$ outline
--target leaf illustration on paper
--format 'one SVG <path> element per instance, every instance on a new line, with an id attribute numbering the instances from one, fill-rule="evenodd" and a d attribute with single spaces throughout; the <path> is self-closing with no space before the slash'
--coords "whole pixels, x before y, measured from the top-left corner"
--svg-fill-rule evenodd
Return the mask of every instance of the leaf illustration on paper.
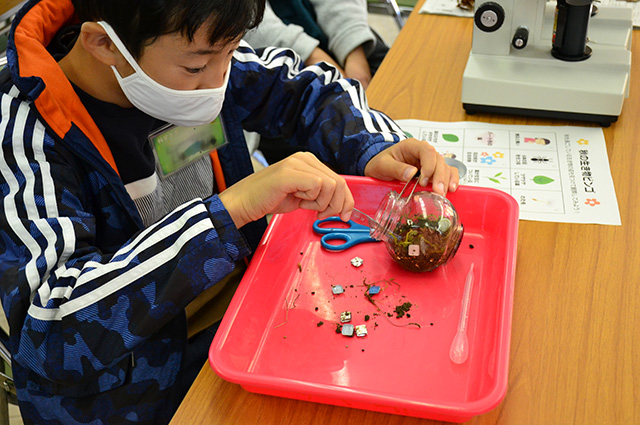
<path id="1" fill-rule="evenodd" d="M 533 182 L 540 185 L 545 185 L 554 182 L 555 180 L 551 178 L 546 176 L 538 175 L 533 178 Z"/>
<path id="2" fill-rule="evenodd" d="M 459 141 L 459 137 L 454 134 L 442 134 L 442 138 L 446 141 L 451 142 L 457 142 Z"/>
<path id="3" fill-rule="evenodd" d="M 492 177 L 488 177 L 489 180 L 495 183 L 499 184 L 502 182 L 498 179 L 505 180 L 506 180 L 506 178 L 502 176 L 503 172 L 498 172 Z"/>

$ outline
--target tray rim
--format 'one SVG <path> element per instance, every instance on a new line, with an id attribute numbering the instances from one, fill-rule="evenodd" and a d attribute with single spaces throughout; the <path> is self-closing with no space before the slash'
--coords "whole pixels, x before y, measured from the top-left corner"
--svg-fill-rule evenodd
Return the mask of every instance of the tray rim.
<path id="1" fill-rule="evenodd" d="M 507 391 L 513 305 L 519 219 L 519 205 L 511 195 L 497 189 L 473 186 L 461 185 L 456 192 L 460 194 L 478 192 L 502 199 L 509 203 L 507 236 L 511 238 L 510 242 L 513 249 L 506 251 L 504 266 L 505 283 L 502 287 L 501 295 L 504 299 L 502 314 L 498 316 L 497 330 L 500 337 L 496 347 L 497 357 L 496 364 L 505 366 L 496 370 L 495 385 L 484 396 L 471 401 L 451 403 L 443 405 L 434 400 L 417 399 L 404 395 L 396 398 L 368 390 L 355 390 L 339 386 L 264 375 L 232 367 L 216 355 L 231 330 L 232 322 L 239 312 L 238 309 L 247 295 L 250 284 L 243 279 L 227 311 L 235 313 L 225 315 L 210 347 L 209 356 L 210 367 L 223 379 L 240 385 L 247 391 L 275 395 L 274 392 L 288 393 L 283 397 L 313 401 L 315 397 L 326 400 L 321 402 L 347 407 L 360 408 L 343 402 L 374 404 L 394 410 L 407 410 L 406 415 L 424 418 L 433 418 L 433 414 L 456 418 L 463 421 L 492 410 L 504 399 Z M 266 245 L 272 235 L 271 231 L 284 215 L 275 215 L 254 254 L 254 260 L 267 254 Z M 379 184 L 387 186 L 401 184 L 397 182 L 378 181 L 367 177 L 351 176 L 344 176 L 349 184 Z M 244 276 L 253 276 L 260 261 L 252 261 Z M 392 414 L 389 410 L 364 408 Z M 265 391 L 253 391 L 246 387 L 259 388 Z M 335 399 L 334 403 L 326 399 Z M 508 336 L 503 338 L 506 332 Z"/>

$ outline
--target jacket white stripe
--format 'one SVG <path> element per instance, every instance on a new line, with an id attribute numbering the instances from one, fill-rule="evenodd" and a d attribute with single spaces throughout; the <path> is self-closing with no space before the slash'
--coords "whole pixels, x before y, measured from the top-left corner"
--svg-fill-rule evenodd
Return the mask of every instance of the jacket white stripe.
<path id="1" fill-rule="evenodd" d="M 358 92 L 358 96 L 362 104 L 362 107 L 369 111 L 373 117 L 378 126 L 382 131 L 383 133 L 391 130 L 387 120 L 384 115 L 377 111 L 371 110 L 368 104 L 368 100 L 365 94 L 364 87 L 360 84 Z"/>
<path id="2" fill-rule="evenodd" d="M 36 261 L 41 251 L 39 246 L 28 230 L 23 227 L 17 213 L 16 197 L 19 189 L 19 185 L 17 180 L 7 163 L 4 157 L 4 150 L 0 149 L 0 172 L 3 176 L 9 187 L 9 192 L 5 199 L 4 208 L 4 212 L 7 222 L 18 238 L 31 254 L 31 258 L 27 262 L 25 266 L 25 275 L 32 293 L 39 287 L 40 281 L 40 277 L 36 265 Z M 7 123 L 9 123 L 9 111 L 12 98 L 3 94 L 0 104 L 0 114 L 7 117 L 0 122 L 0 134 L 5 134 L 7 130 Z"/>
<path id="3" fill-rule="evenodd" d="M 9 91 L 8 94 L 13 98 L 17 97 L 20 93 L 20 90 L 16 87 L 18 86 L 13 85 Z"/>
<path id="4" fill-rule="evenodd" d="M 47 267 L 40 281 L 44 282 L 48 280 L 52 270 L 66 261 L 73 251 L 74 240 L 73 235 L 63 234 L 63 247 L 62 255 L 58 258 L 55 246 L 58 240 L 58 236 L 49 223 L 48 218 L 55 217 L 60 226 L 68 228 L 70 223 L 68 218 L 58 218 L 58 212 L 53 180 L 50 171 L 50 167 L 46 160 L 44 153 L 44 141 L 45 133 L 43 125 L 37 120 L 32 132 L 32 140 L 31 147 L 35 161 L 39 164 L 41 182 L 45 207 L 45 217 L 41 217 L 36 208 L 32 222 L 40 231 L 47 241 L 44 254 Z M 26 180 L 24 197 L 25 203 L 33 203 L 35 208 L 35 195 L 36 177 L 28 166 L 29 171 L 23 170 Z M 43 284 L 38 289 L 39 296 L 47 298 L 51 289 L 48 284 Z M 14 146 L 20 143 L 14 139 Z M 71 235 L 72 241 L 67 239 Z M 70 241 L 72 246 L 68 247 Z"/>
<path id="5" fill-rule="evenodd" d="M 317 65 L 312 65 L 305 68 L 301 72 L 295 71 L 297 63 L 291 56 L 285 55 L 278 57 L 274 56 L 284 49 L 278 48 L 266 48 L 260 58 L 264 62 L 263 66 L 268 69 L 272 69 L 286 65 L 288 69 L 288 77 L 290 78 L 302 72 L 311 72 L 318 76 L 322 76 L 325 80 L 325 84 L 338 81 L 341 86 L 349 95 L 355 107 L 361 111 L 365 127 L 368 132 L 381 134 L 386 142 L 394 142 L 394 135 L 392 128 L 397 132 L 402 133 L 397 125 L 390 125 L 389 121 L 380 113 L 369 108 L 364 91 L 361 85 L 357 87 L 345 80 L 338 71 L 331 73 L 326 73 L 322 68 Z M 233 57 L 242 62 L 255 62 L 256 55 L 252 53 L 246 53 L 236 50 Z M 380 129 L 379 131 L 373 124 L 374 118 Z"/>
<path id="6" fill-rule="evenodd" d="M 57 219 L 63 229 L 64 245 L 62 253 L 59 259 L 56 252 L 57 235 L 45 217 L 41 217 L 36 204 L 35 198 L 36 176 L 31 168 L 26 153 L 27 147 L 24 140 L 20 135 L 24 133 L 30 113 L 29 107 L 23 103 L 19 106 L 14 123 L 12 145 L 17 154 L 17 164 L 25 179 L 25 183 L 23 195 L 23 200 L 27 213 L 27 218 L 32 221 L 47 241 L 44 253 L 44 258 L 47 265 L 43 275 L 39 276 L 37 272 L 29 276 L 29 284 L 32 291 L 32 298 L 36 287 L 41 298 L 48 298 L 50 290 L 48 284 L 40 285 L 41 282 L 47 281 L 52 270 L 57 266 L 64 263 L 74 250 L 72 227 L 69 220 L 65 218 Z M 45 131 L 43 125 L 36 120 L 32 132 L 31 148 L 34 158 L 39 165 L 44 200 L 47 217 L 57 217 L 58 213 L 53 180 L 50 171 L 50 167 L 46 160 L 44 153 L 44 143 Z M 32 254 L 36 260 L 42 249 L 33 245 Z M 20 226 L 19 222 L 15 222 L 15 227 Z M 29 233 L 29 229 L 24 229 L 25 233 Z"/>
<path id="7" fill-rule="evenodd" d="M 33 131 L 34 135 L 33 151 L 35 159 L 39 165 L 41 171 L 43 194 L 45 202 L 46 216 L 50 218 L 55 216 L 62 230 L 63 244 L 63 249 L 56 265 L 56 270 L 66 267 L 64 265 L 75 250 L 75 233 L 70 219 L 65 217 L 58 217 L 57 201 L 55 191 L 55 185 L 50 165 L 46 158 L 44 151 L 45 129 L 41 122 L 37 121 Z"/>
<path id="8" fill-rule="evenodd" d="M 63 265 L 60 269 L 56 270 L 55 274 L 57 279 L 71 278 L 76 281 L 76 286 L 64 286 L 53 288 L 50 295 L 50 299 L 70 299 L 73 291 L 76 287 L 91 280 L 87 279 L 78 280 L 82 273 L 93 267 L 96 271 L 99 267 L 102 274 L 111 272 L 116 268 L 112 267 L 109 269 L 104 268 L 101 263 L 90 261 L 85 263 L 83 269 L 73 268 L 67 268 Z M 161 226 L 169 219 L 168 215 L 161 220 L 145 229 L 130 243 L 124 246 L 114 254 L 114 257 L 124 255 L 129 248 L 133 253 L 131 253 L 121 260 L 112 262 L 109 264 L 127 265 L 127 259 L 150 247 L 154 242 L 150 243 L 146 240 L 145 244 L 141 244 L 142 239 L 156 228 Z M 181 226 L 188 220 L 194 216 L 203 212 L 202 208 L 190 208 L 191 205 L 202 200 L 198 198 L 184 204 L 177 208 L 174 212 L 178 212 L 182 210 L 187 210 L 179 223 L 174 223 L 173 226 Z M 46 301 L 42 300 L 42 305 L 46 305 Z M 176 231 L 180 231 L 179 227 Z"/>
<path id="9" fill-rule="evenodd" d="M 40 166 L 46 214 L 51 217 L 55 217 L 62 230 L 63 249 L 59 257 L 55 247 L 59 237 L 45 218 L 41 218 L 35 202 L 34 188 L 36 187 L 36 178 L 26 158 L 24 140 L 16 135 L 24 134 L 29 107 L 23 103 L 19 106 L 17 116 L 13 125 L 13 149 L 18 159 L 18 166 L 25 179 L 24 192 L 21 200 L 27 211 L 27 218 L 35 225 L 45 238 L 46 244 L 44 251 L 18 217 L 16 198 L 20 188 L 17 180 L 5 160 L 4 155 L 0 156 L 0 170 L 10 189 L 5 204 L 5 215 L 14 233 L 30 253 L 30 258 L 26 265 L 25 274 L 32 292 L 31 301 L 37 289 L 41 306 L 46 306 L 49 300 L 61 297 L 70 298 L 74 288 L 129 265 L 130 259 L 176 232 L 180 232 L 190 218 L 199 214 L 206 213 L 206 207 L 202 205 L 189 209 L 189 205 L 202 200 L 194 200 L 178 209 L 187 209 L 186 213 L 178 220 L 166 226 L 146 240 L 145 236 L 161 225 L 168 217 L 141 232 L 131 243 L 122 247 L 115 255 L 125 258 L 106 264 L 91 261 L 84 264 L 82 270 L 75 268 L 68 268 L 64 265 L 75 249 L 75 234 L 70 218 L 59 217 L 51 171 L 44 154 L 44 129 L 41 123 L 37 120 L 33 132 L 32 148 L 36 159 Z M 46 282 L 54 268 L 56 280 L 67 277 L 77 277 L 74 287 L 63 287 L 51 288 Z M 49 310 L 32 304 L 30 311 L 51 311 L 52 313 L 40 314 L 41 317 L 54 317 L 56 309 Z M 39 272 L 35 262 L 44 254 L 46 269 L 42 277 Z M 12 97 L 2 95 L 2 112 L 8 111 Z M 0 133 L 5 134 L 9 119 L 0 121 Z M 213 226 L 210 220 L 205 221 L 209 229 Z"/>
<path id="10" fill-rule="evenodd" d="M 131 249 L 125 257 L 120 260 L 111 262 L 104 264 L 93 262 L 88 262 L 87 266 L 96 266 L 94 269 L 87 272 L 78 277 L 76 284 L 77 287 L 96 279 L 104 275 L 125 267 L 130 264 L 131 259 L 147 249 L 168 238 L 174 234 L 180 232 L 186 227 L 188 220 L 197 215 L 207 211 L 205 205 L 201 204 L 189 210 L 176 221 L 157 230 L 147 239 L 143 241 Z M 126 252 L 126 250 L 117 251 L 115 256 L 119 256 Z M 212 222 L 208 219 L 209 229 L 213 228 Z"/>
<path id="11" fill-rule="evenodd" d="M 400 128 L 395 122 L 391 121 L 384 115 L 374 110 L 370 110 L 373 116 L 380 128 L 386 129 L 387 132 L 394 133 L 400 137 L 400 140 L 404 139 L 403 132 Z"/>
<path id="12" fill-rule="evenodd" d="M 382 133 L 385 139 L 385 140 L 389 140 L 388 137 L 392 137 L 391 135 L 384 132 L 385 131 L 380 132 L 374 125 L 371 117 L 368 110 L 363 107 L 362 101 L 355 86 L 351 85 L 348 81 L 344 80 L 339 81 L 345 91 L 351 99 L 355 107 L 362 111 L 362 117 L 365 128 L 368 132 L 373 133 Z"/>
<path id="13" fill-rule="evenodd" d="M 58 217 L 58 211 L 55 193 L 55 185 L 51 174 L 50 165 L 44 153 L 44 146 L 45 130 L 40 121 L 37 121 L 33 131 L 34 136 L 33 148 L 35 160 L 36 160 L 41 171 L 43 182 L 42 180 L 43 191 L 45 199 L 45 205 L 47 217 Z"/>
<path id="14" fill-rule="evenodd" d="M 320 67 L 316 65 L 312 65 L 305 68 L 299 72 L 297 68 L 300 63 L 300 59 L 296 54 L 295 58 L 289 55 L 283 55 L 275 58 L 276 54 L 285 49 L 276 48 L 271 49 L 265 49 L 258 63 L 267 69 L 273 69 L 286 66 L 288 72 L 286 77 L 291 78 L 303 72 L 311 72 L 318 76 L 323 76 L 325 79 L 325 83 L 336 81 L 342 77 L 338 71 L 328 73 Z M 234 58 L 243 63 L 255 63 L 257 55 L 253 52 L 247 53 L 237 50 L 234 53 Z M 244 42 L 240 43 L 242 47 Z"/>
<path id="15" fill-rule="evenodd" d="M 159 242 L 176 233 L 181 232 L 191 218 L 195 216 L 206 212 L 206 207 L 201 204 L 187 210 L 179 219 L 157 231 L 150 237 L 146 240 L 142 240 L 146 234 L 152 232 L 154 228 L 163 226 L 164 222 L 168 220 L 169 215 L 163 220 L 146 229 L 131 243 L 123 247 L 114 254 L 114 258 L 123 256 L 122 259 L 104 264 L 98 262 L 90 261 L 84 263 L 82 270 L 77 268 L 68 268 L 64 272 L 55 274 L 58 279 L 70 277 L 75 279 L 75 283 L 74 287 L 62 287 L 54 289 L 50 295 L 51 299 L 63 297 L 68 299 L 71 298 L 73 289 L 100 278 L 102 276 L 112 272 L 129 266 L 131 259 L 138 255 L 145 250 L 150 248 Z M 184 208 L 199 200 L 195 200 L 182 206 Z M 206 220 L 209 224 L 208 230 L 213 227 L 210 220 Z M 45 300 L 42 300 L 42 305 L 46 305 Z"/>
<path id="16" fill-rule="evenodd" d="M 22 196 L 22 200 L 27 214 L 27 220 L 36 221 L 39 217 L 38 209 L 35 203 L 34 194 L 35 178 L 27 158 L 32 156 L 26 154 L 24 143 L 25 143 L 24 136 L 26 129 L 26 121 L 29 114 L 29 109 L 25 104 L 21 103 L 18 108 L 16 116 L 13 123 L 13 133 L 12 142 L 15 160 L 21 173 L 24 177 L 25 181 L 24 191 Z"/>
<path id="17" fill-rule="evenodd" d="M 103 299 L 141 277 L 170 261 L 178 255 L 183 246 L 200 233 L 207 231 L 211 228 L 211 221 L 207 218 L 191 226 L 183 233 L 180 236 L 173 245 L 162 251 L 146 261 L 111 280 L 97 289 L 77 298 L 64 303 L 59 309 L 45 309 L 31 305 L 28 312 L 33 318 L 45 321 L 50 321 L 61 320 L 66 316 L 74 313 L 90 305 L 95 304 L 98 300 Z"/>

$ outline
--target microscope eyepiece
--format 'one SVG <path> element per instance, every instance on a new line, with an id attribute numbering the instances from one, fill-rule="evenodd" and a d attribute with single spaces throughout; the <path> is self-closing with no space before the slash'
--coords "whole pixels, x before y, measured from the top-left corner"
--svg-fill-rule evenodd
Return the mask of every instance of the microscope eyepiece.
<path id="1" fill-rule="evenodd" d="M 591 48 L 586 45 L 587 41 L 587 33 L 589 21 L 591 17 L 592 0 L 557 0 L 556 17 L 553 38 L 552 54 L 555 58 L 566 61 L 581 61 L 587 59 L 591 56 Z"/>

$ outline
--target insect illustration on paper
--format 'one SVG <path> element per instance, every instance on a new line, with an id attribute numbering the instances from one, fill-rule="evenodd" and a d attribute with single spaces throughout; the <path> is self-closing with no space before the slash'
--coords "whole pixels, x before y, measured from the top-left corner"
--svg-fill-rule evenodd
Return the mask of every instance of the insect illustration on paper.
<path id="1" fill-rule="evenodd" d="M 535 156 L 530 159 L 535 163 L 540 164 L 551 163 L 552 161 L 551 159 L 543 156 Z"/>

